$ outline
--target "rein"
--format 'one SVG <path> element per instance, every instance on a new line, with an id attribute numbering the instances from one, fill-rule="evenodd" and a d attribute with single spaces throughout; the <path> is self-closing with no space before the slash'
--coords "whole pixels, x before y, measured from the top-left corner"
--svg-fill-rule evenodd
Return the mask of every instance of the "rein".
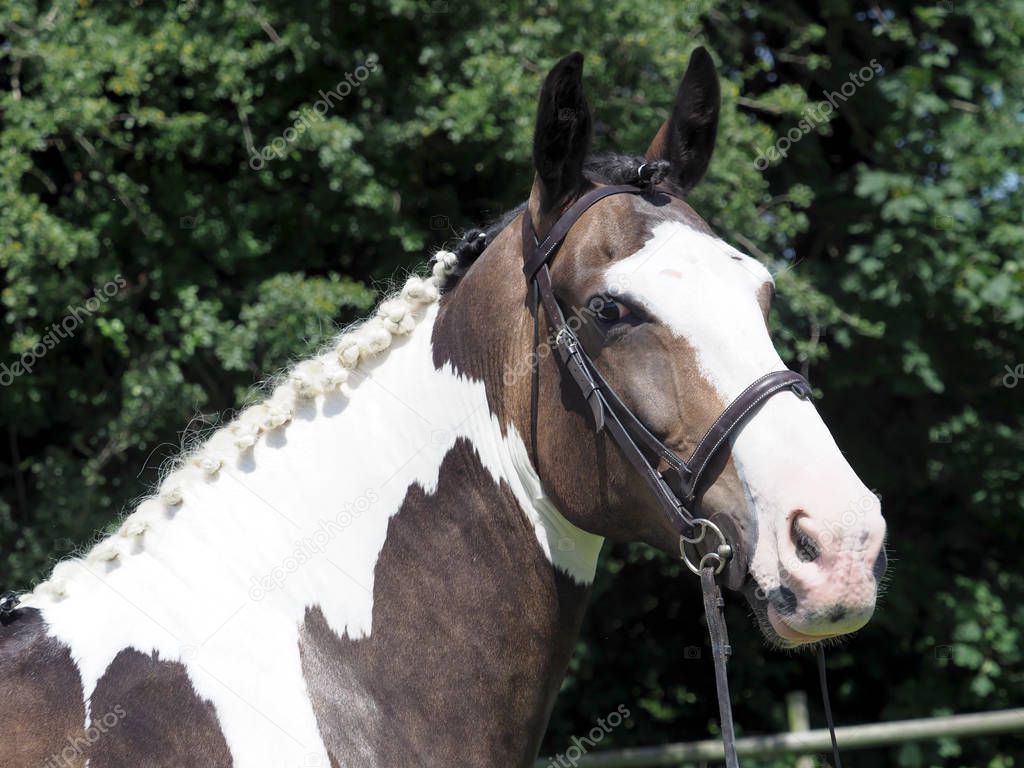
<path id="1" fill-rule="evenodd" d="M 523 271 L 530 289 L 530 307 L 534 323 L 534 348 L 539 347 L 539 308 L 543 307 L 560 360 L 592 411 L 595 433 L 608 432 L 627 461 L 636 470 L 669 520 L 682 530 L 679 550 L 684 564 L 701 579 L 704 606 L 713 653 L 721 728 L 727 768 L 739 768 L 726 663 L 731 652 L 723 610 L 725 604 L 716 580 L 733 557 L 734 550 L 717 524 L 699 515 L 699 498 L 718 476 L 707 472 L 710 461 L 724 444 L 767 399 L 787 390 L 806 400 L 811 394 L 811 387 L 802 375 L 792 370 L 774 371 L 756 379 L 729 404 L 700 439 L 690 458 L 685 461 L 647 429 L 604 378 L 568 323 L 554 293 L 549 266 L 574 224 L 593 205 L 606 197 L 622 194 L 678 196 L 653 184 L 642 186 L 627 184 L 602 186 L 584 193 L 559 217 L 543 241 L 538 239 L 528 208 L 522 213 Z M 534 459 L 539 463 L 537 448 L 537 423 L 539 388 L 539 356 L 535 355 L 532 367 L 531 413 L 532 421 L 531 437 Z M 841 768 L 828 699 L 824 655 L 819 646 L 818 654 L 821 683 L 837 768 Z M 703 542 L 709 530 L 717 537 L 717 547 L 692 560 L 688 550 Z M 645 182 L 642 166 L 638 176 Z"/>

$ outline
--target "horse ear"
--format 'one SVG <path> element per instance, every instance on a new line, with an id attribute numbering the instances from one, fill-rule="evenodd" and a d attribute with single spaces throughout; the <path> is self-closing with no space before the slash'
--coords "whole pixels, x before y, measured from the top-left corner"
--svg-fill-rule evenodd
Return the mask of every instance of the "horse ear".
<path id="1" fill-rule="evenodd" d="M 646 152 L 646 160 L 667 160 L 671 162 L 670 180 L 685 194 L 705 175 L 713 152 L 717 131 L 720 106 L 720 88 L 714 64 L 708 51 L 699 46 L 691 56 L 687 70 L 678 89 L 669 119 L 663 124 Z"/>
<path id="2" fill-rule="evenodd" d="M 539 99 L 533 146 L 533 159 L 536 172 L 535 191 L 539 192 L 539 207 L 541 212 L 548 212 L 560 205 L 582 188 L 586 182 L 583 172 L 583 164 L 588 151 L 592 122 L 582 83 L 583 55 L 577 51 L 560 60 L 547 75 Z"/>

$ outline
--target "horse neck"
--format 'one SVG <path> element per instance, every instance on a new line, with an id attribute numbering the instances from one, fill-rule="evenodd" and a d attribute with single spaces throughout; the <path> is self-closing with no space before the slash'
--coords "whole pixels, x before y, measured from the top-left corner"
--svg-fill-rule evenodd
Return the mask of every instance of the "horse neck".
<path id="1" fill-rule="evenodd" d="M 63 598 L 41 605 L 51 634 L 70 646 L 79 664 L 86 700 L 121 648 L 134 648 L 184 663 L 198 695 L 231 712 L 229 689 L 247 689 L 251 673 L 231 660 L 238 648 L 258 646 L 258 658 L 289 659 L 297 652 L 321 733 L 365 732 L 365 723 L 349 722 L 357 710 L 332 708 L 333 690 L 355 681 L 369 699 L 385 704 L 421 693 L 423 702 L 441 703 L 455 720 L 474 724 L 487 717 L 494 749 L 534 755 L 576 635 L 601 541 L 568 524 L 545 497 L 518 432 L 494 413 L 484 383 L 435 358 L 445 332 L 435 327 L 437 307 L 432 305 L 416 329 L 382 356 L 353 373 L 344 393 L 321 395 L 296 407 L 289 425 L 271 432 L 215 476 L 190 479 L 181 489 L 183 500 L 146 534 L 144 552 L 101 565 L 88 558 L 75 563 L 89 575 L 70 576 Z M 291 680 L 267 680 L 275 699 L 257 702 L 262 711 L 310 706 L 287 698 L 298 690 Z M 434 711 L 396 710 L 395 732 L 414 735 L 432 727 Z M 300 667 L 298 661 L 265 673 L 271 679 Z M 224 719 L 225 730 L 241 729 L 243 714 Z M 414 737 L 402 746 L 407 756 L 419 750 Z"/>

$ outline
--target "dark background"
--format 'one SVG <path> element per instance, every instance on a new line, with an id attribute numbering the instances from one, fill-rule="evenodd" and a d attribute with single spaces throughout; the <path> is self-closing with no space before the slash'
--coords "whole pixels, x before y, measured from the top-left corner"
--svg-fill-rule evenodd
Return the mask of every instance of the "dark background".
<path id="1" fill-rule="evenodd" d="M 708 45 L 723 75 L 723 115 L 715 161 L 692 203 L 728 241 L 762 259 L 779 275 L 775 333 L 784 358 L 825 393 L 818 406 L 861 477 L 881 495 L 890 530 L 891 582 L 871 625 L 831 654 L 837 714 L 845 724 L 1008 707 L 1024 703 L 1022 430 L 1024 293 L 1022 199 L 1024 1 L 893 3 L 634 0 L 496 5 L 489 2 L 328 2 L 41 3 L 13 0 L 0 8 L 0 363 L 9 367 L 97 289 L 119 278 L 124 284 L 21 377 L 0 378 L 0 588 L 27 588 L 154 484 L 161 462 L 177 453 L 191 418 L 238 406 L 254 382 L 317 347 L 341 325 L 366 313 L 389 280 L 423 264 L 432 250 L 526 197 L 534 104 L 542 76 L 559 56 L 583 50 L 599 148 L 641 153 L 664 116 L 693 47 Z M 623 703 L 633 715 L 601 747 L 696 739 L 715 733 L 713 685 L 695 578 L 648 549 L 619 547 L 606 552 L 582 638 L 547 738 L 545 753 L 558 752 Z M 814 725 L 822 724 L 812 659 L 767 651 L 736 600 L 730 605 L 736 714 L 744 734 L 785 729 L 784 695 L 797 688 L 809 691 Z M 930 743 L 846 755 L 849 765 L 1007 767 L 1024 762 L 1020 736 Z M 378 66 L 351 92 L 256 171 L 250 157 L 311 111 L 314 101 L 374 55 Z M 878 69 L 825 121 L 801 129 L 806 112 L 874 61 Z M 791 129 L 798 140 L 768 167 L 760 157 Z M 683 658 L 687 645 L 703 648 L 701 660 Z"/>

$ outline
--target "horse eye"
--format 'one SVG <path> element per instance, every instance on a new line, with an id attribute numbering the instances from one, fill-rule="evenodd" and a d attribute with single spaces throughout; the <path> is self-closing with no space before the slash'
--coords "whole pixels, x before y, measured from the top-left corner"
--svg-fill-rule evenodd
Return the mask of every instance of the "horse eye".
<path id="1" fill-rule="evenodd" d="M 596 297 L 589 302 L 592 309 L 593 309 L 598 319 L 605 323 L 614 323 L 622 320 L 630 314 L 630 310 L 624 305 L 620 304 L 614 300 L 607 297 Z"/>

